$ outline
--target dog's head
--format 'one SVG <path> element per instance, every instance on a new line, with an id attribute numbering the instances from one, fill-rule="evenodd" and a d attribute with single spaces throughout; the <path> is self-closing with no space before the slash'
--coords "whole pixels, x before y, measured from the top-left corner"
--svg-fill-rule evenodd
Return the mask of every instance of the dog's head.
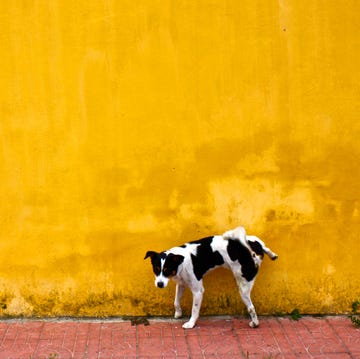
<path id="1" fill-rule="evenodd" d="M 144 259 L 151 258 L 151 262 L 153 267 L 153 271 L 155 275 L 155 285 L 159 288 L 165 288 L 168 283 L 170 278 L 176 275 L 178 271 L 178 268 L 185 258 L 181 255 L 176 255 L 172 253 L 167 254 L 164 252 L 159 253 L 152 251 L 148 251 L 146 254 Z"/>

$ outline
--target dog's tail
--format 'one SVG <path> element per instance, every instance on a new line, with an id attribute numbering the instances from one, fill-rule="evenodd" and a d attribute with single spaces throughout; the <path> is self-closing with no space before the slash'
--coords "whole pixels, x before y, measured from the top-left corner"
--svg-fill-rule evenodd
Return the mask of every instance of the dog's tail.
<path id="1" fill-rule="evenodd" d="M 224 239 L 228 239 L 239 240 L 241 244 L 242 244 L 251 250 L 252 250 L 252 246 L 249 242 L 246 237 L 246 232 L 244 227 L 240 226 L 232 230 L 227 231 L 222 235 Z M 263 252 L 268 255 L 271 260 L 276 260 L 278 257 L 278 255 L 270 250 L 264 243 L 263 241 L 256 237 L 256 242 L 260 245 Z"/>

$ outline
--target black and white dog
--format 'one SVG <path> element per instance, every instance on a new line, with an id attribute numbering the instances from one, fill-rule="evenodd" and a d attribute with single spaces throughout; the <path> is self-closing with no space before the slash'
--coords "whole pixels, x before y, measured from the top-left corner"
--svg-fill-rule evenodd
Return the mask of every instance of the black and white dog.
<path id="1" fill-rule="evenodd" d="M 273 252 L 256 236 L 247 236 L 244 227 L 239 227 L 221 234 L 190 242 L 178 247 L 159 253 L 152 251 L 147 251 L 144 260 L 150 256 L 155 276 L 155 286 L 162 288 L 166 287 L 171 277 L 176 283 L 176 291 L 174 304 L 175 308 L 175 318 L 180 318 L 182 314 L 180 302 L 186 285 L 192 290 L 193 299 L 191 317 L 189 321 L 184 324 L 183 328 L 193 328 L 199 316 L 204 290 L 202 278 L 209 271 L 219 266 L 229 268 L 233 273 L 237 283 L 241 297 L 251 317 L 250 327 L 257 327 L 259 323 L 250 295 L 257 273 L 265 253 L 274 261 L 278 256 Z"/>

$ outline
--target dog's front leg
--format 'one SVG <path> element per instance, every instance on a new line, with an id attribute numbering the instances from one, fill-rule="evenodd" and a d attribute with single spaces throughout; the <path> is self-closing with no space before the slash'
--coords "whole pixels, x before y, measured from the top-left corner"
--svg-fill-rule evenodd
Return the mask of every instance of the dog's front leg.
<path id="1" fill-rule="evenodd" d="M 183 324 L 183 328 L 185 329 L 189 329 L 194 327 L 199 316 L 201 306 L 203 297 L 204 289 L 202 285 L 200 285 L 202 286 L 195 289 L 191 288 L 193 296 L 192 313 L 189 321 Z"/>
<path id="2" fill-rule="evenodd" d="M 179 283 L 177 283 L 176 286 L 175 298 L 174 305 L 175 309 L 175 313 L 174 317 L 177 319 L 182 317 L 181 300 L 182 296 L 184 292 L 185 286 Z"/>

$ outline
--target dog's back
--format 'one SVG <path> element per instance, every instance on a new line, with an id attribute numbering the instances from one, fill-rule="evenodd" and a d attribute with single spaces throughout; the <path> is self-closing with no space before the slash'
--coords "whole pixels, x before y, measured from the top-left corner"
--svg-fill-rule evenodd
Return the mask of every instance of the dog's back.
<path id="1" fill-rule="evenodd" d="M 199 280 L 209 271 L 219 266 L 223 266 L 233 270 L 240 265 L 242 274 L 245 279 L 249 281 L 255 277 L 262 262 L 263 257 L 265 252 L 273 261 L 278 256 L 270 250 L 257 236 L 247 236 L 243 227 L 239 227 L 226 232 L 222 235 L 218 235 L 207 237 L 187 243 L 179 247 L 174 247 L 164 253 L 178 254 L 184 256 L 184 267 L 192 266 L 196 277 Z"/>

